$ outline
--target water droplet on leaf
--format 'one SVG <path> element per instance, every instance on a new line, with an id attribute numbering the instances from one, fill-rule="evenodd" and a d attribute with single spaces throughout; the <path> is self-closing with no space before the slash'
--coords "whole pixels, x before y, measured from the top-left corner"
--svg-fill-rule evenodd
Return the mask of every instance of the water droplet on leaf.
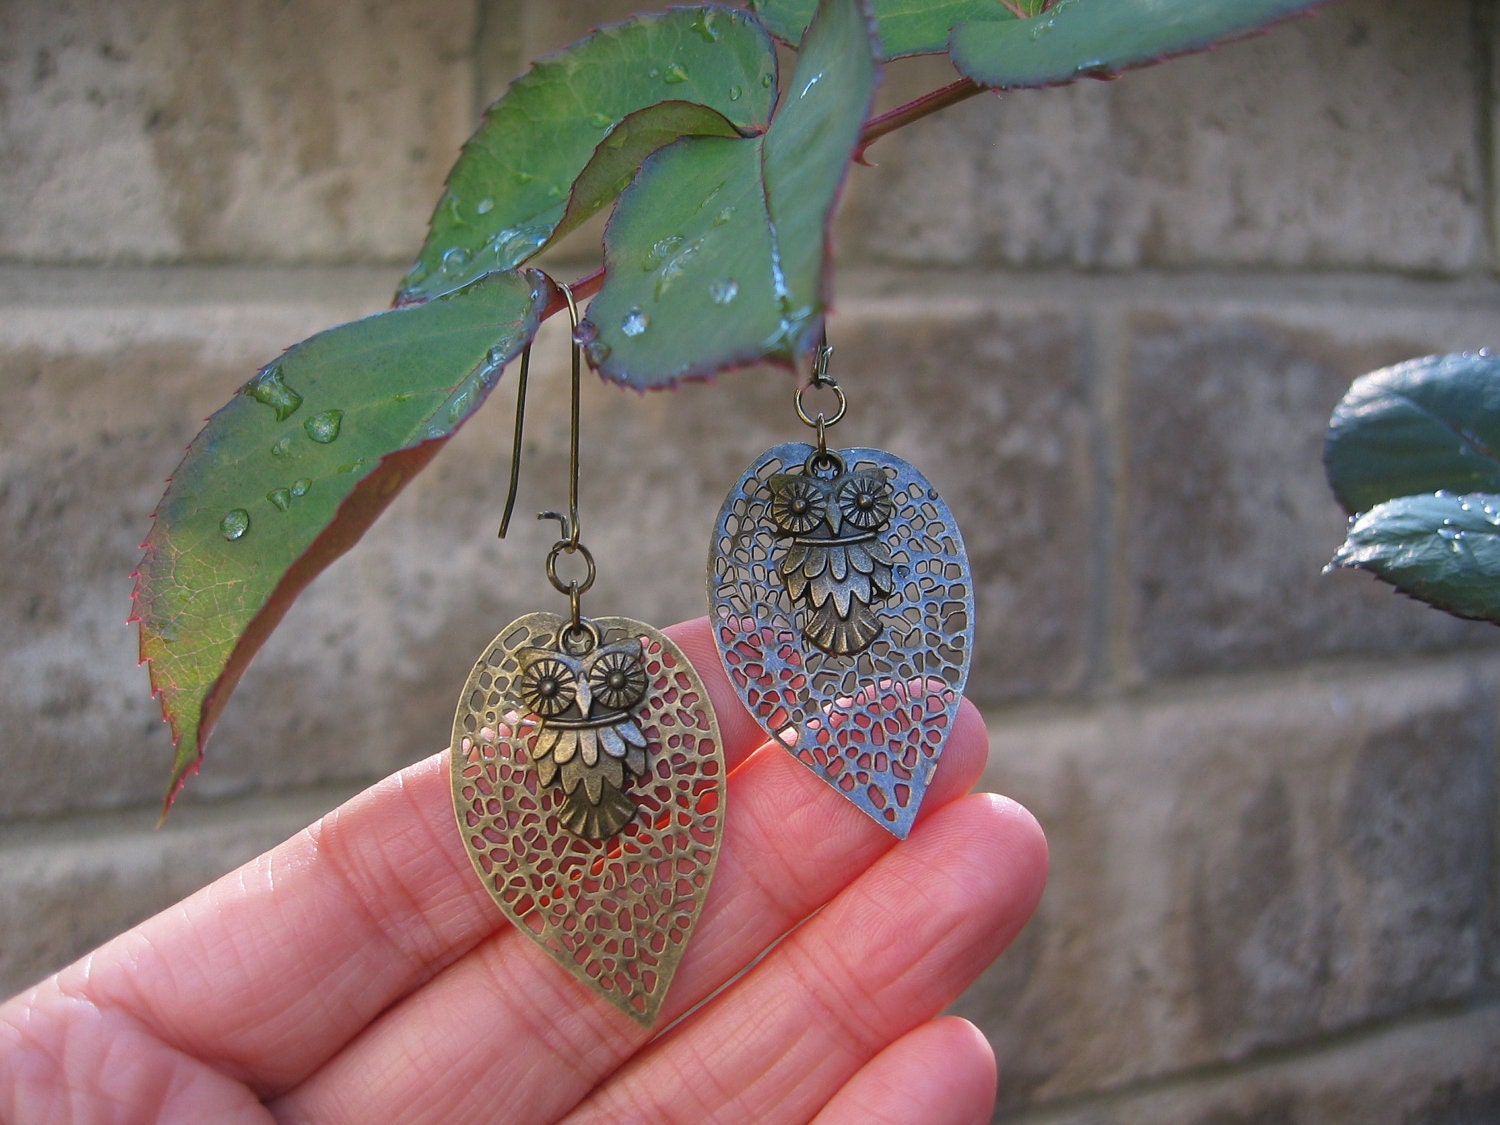
<path id="1" fill-rule="evenodd" d="M 769 88 L 773 82 L 773 77 L 771 73 L 767 72 L 761 75 L 761 84 L 763 88 Z"/>
<path id="2" fill-rule="evenodd" d="M 715 227 L 723 226 L 730 221 L 734 214 L 736 209 L 734 206 L 725 206 L 715 215 L 712 224 Z"/>
<path id="3" fill-rule="evenodd" d="M 686 71 L 680 64 L 672 63 L 667 66 L 663 73 L 663 81 L 667 84 L 681 84 L 688 81 L 688 75 Z"/>
<path id="4" fill-rule="evenodd" d="M 476 206 L 476 212 L 480 215 L 484 215 L 490 212 L 494 206 L 494 200 L 489 197 L 484 197 Z"/>
<path id="5" fill-rule="evenodd" d="M 743 97 L 743 90 L 741 86 L 735 85 L 730 88 L 728 92 L 728 97 L 731 102 L 737 102 Z"/>
<path id="6" fill-rule="evenodd" d="M 637 337 L 644 333 L 649 326 L 650 318 L 646 313 L 637 308 L 633 308 L 625 316 L 622 321 L 621 330 L 628 337 Z"/>
<path id="7" fill-rule="evenodd" d="M 283 458 L 290 455 L 292 440 L 291 435 L 280 437 L 271 447 L 270 452 L 273 457 Z"/>
<path id="8" fill-rule="evenodd" d="M 735 299 L 739 291 L 737 283 L 733 279 L 725 278 L 714 281 L 709 288 L 711 300 L 718 305 L 727 305 Z"/>
<path id="9" fill-rule="evenodd" d="M 303 401 L 302 396 L 285 383 L 283 372 L 279 364 L 273 364 L 262 370 L 246 388 L 247 393 L 256 401 L 273 408 L 278 421 L 283 421 L 295 413 Z"/>
<path id="10" fill-rule="evenodd" d="M 291 495 L 295 497 L 300 497 L 306 494 L 311 487 L 312 481 L 310 478 L 301 478 L 293 483 L 290 489 Z"/>
<path id="11" fill-rule="evenodd" d="M 488 240 L 485 247 L 508 269 L 527 258 L 548 239 L 551 233 L 549 228 L 540 226 L 525 226 L 501 230 Z"/>
<path id="12" fill-rule="evenodd" d="M 700 34 L 704 40 L 710 42 L 717 41 L 720 37 L 720 31 L 715 25 L 715 14 L 711 11 L 703 11 L 689 25 Z"/>
<path id="13" fill-rule="evenodd" d="M 442 254 L 442 269 L 444 273 L 452 273 L 462 269 L 469 264 L 472 256 L 470 251 L 463 247 L 452 247 Z"/>
<path id="14" fill-rule="evenodd" d="M 650 272 L 659 268 L 663 262 L 683 240 L 682 236 L 668 236 L 654 242 L 642 259 L 642 272 Z"/>
<path id="15" fill-rule="evenodd" d="M 280 511 L 285 512 L 289 510 L 292 497 L 290 490 L 286 488 L 276 488 L 267 493 L 266 499 Z"/>
<path id="16" fill-rule="evenodd" d="M 321 444 L 333 443 L 340 435 L 343 412 L 337 409 L 324 411 L 307 419 L 303 428 L 312 440 Z"/>
<path id="17" fill-rule="evenodd" d="M 233 541 L 238 540 L 246 534 L 250 526 L 250 515 L 245 509 L 232 509 L 220 520 L 219 529 L 226 540 Z"/>

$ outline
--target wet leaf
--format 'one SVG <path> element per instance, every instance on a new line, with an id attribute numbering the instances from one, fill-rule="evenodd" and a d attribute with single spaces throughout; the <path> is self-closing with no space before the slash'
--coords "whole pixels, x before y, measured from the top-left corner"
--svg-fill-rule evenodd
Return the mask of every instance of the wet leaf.
<path id="1" fill-rule="evenodd" d="M 398 304 L 414 303 L 460 286 L 487 272 L 512 269 L 534 256 L 549 240 L 569 209 L 573 184 L 594 157 L 596 148 L 631 114 L 665 100 L 704 105 L 745 133 L 764 130 L 776 98 L 774 47 L 761 24 L 741 9 L 712 4 L 641 16 L 599 30 L 559 52 L 538 61 L 493 103 L 449 174 L 447 186 L 431 218 L 428 237 L 398 293 Z M 655 125 L 659 133 L 667 122 L 658 118 Z"/>
<path id="2" fill-rule="evenodd" d="M 1439 491 L 1500 493 L 1500 358 L 1483 353 L 1429 356 L 1372 372 L 1355 381 L 1331 417 L 1324 453 L 1325 469 L 1336 496 L 1351 516 L 1392 498 Z"/>
<path id="3" fill-rule="evenodd" d="M 873 0 L 870 6 L 877 25 L 882 60 L 921 54 L 946 52 L 952 27 L 963 21 L 1012 21 L 1017 17 L 999 0 Z M 777 38 L 792 44 L 800 43 L 817 5 L 817 0 L 751 0 L 750 6 Z M 1040 7 L 1041 0 L 1019 0 L 1015 6 L 1023 12 Z"/>
<path id="4" fill-rule="evenodd" d="M 532 271 L 493 275 L 427 304 L 386 312 L 325 331 L 293 347 L 244 386 L 192 442 L 160 502 L 136 577 L 134 598 L 142 651 L 177 745 L 166 805 L 201 760 L 204 741 L 247 664 L 304 586 L 357 539 L 408 481 L 481 404 L 508 363 L 534 334 L 553 289 L 542 274 Z"/>
<path id="5" fill-rule="evenodd" d="M 827 230 L 835 200 L 870 103 L 878 75 L 862 5 L 853 0 L 824 0 L 802 46 L 786 98 L 764 136 L 744 139 L 687 138 L 651 156 L 632 185 L 621 196 L 605 234 L 605 280 L 580 329 L 592 364 L 606 377 L 641 388 L 661 386 L 767 358 L 791 365 L 815 344 L 824 311 Z"/>
<path id="6" fill-rule="evenodd" d="M 566 212 L 543 248 L 557 242 L 617 197 L 634 176 L 646 158 L 663 147 L 685 136 L 739 137 L 741 133 L 732 122 L 713 109 L 691 103 L 671 101 L 652 106 L 626 116 L 600 144 L 572 187 Z"/>
<path id="7" fill-rule="evenodd" d="M 1409 595 L 1458 616 L 1500 622 L 1500 495 L 1438 493 L 1406 496 L 1380 503 L 1353 521 L 1346 541 L 1339 549 L 1329 566 L 1365 569 Z"/>
<path id="8" fill-rule="evenodd" d="M 1087 77 L 1103 78 L 1250 34 L 1280 19 L 1310 10 L 1323 0 L 1059 0 L 1046 13 L 1025 21 L 972 21 L 955 25 L 949 49 L 959 72 L 983 85 L 1003 89 L 1056 85 Z"/>

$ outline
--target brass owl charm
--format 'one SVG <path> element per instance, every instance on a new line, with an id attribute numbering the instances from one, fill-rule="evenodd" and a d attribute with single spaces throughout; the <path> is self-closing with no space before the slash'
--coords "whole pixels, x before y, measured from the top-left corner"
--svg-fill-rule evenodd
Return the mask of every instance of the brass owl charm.
<path id="1" fill-rule="evenodd" d="M 586 839 L 604 840 L 620 832 L 636 813 L 636 805 L 623 793 L 630 778 L 646 774 L 648 743 L 631 710 L 643 700 L 647 685 L 641 643 L 635 639 L 601 646 L 596 629 L 586 623 L 575 635 L 569 627 L 561 630 L 553 646 L 520 650 L 519 695 L 538 725 L 530 750 L 542 785 L 560 785 L 565 796 L 558 814 L 559 823 L 571 832 Z"/>
<path id="2" fill-rule="evenodd" d="M 703 683 L 681 650 L 658 630 L 623 617 L 572 618 L 534 612 L 516 620 L 496 637 L 472 669 L 455 715 L 451 754 L 452 797 L 464 845 L 483 883 L 508 917 L 580 981 L 644 1025 L 653 1022 L 706 897 L 722 833 L 725 773 L 718 728 Z"/>
<path id="3" fill-rule="evenodd" d="M 836 452 L 812 453 L 799 472 L 773 474 L 768 483 L 771 499 L 768 510 L 778 536 L 790 542 L 778 563 L 778 573 L 789 597 L 807 608 L 802 627 L 805 640 L 833 656 L 849 656 L 864 651 L 883 631 L 877 609 L 895 590 L 891 552 L 881 539 L 894 511 L 889 480 L 879 469 L 849 470 Z"/>
<path id="4" fill-rule="evenodd" d="M 911 464 L 881 449 L 821 449 L 805 443 L 786 443 L 765 452 L 733 486 L 720 512 L 708 564 L 710 619 L 722 662 L 743 703 L 773 738 L 861 810 L 899 838 L 908 835 L 957 713 L 972 657 L 974 626 L 972 577 L 957 523 L 936 490 Z"/>

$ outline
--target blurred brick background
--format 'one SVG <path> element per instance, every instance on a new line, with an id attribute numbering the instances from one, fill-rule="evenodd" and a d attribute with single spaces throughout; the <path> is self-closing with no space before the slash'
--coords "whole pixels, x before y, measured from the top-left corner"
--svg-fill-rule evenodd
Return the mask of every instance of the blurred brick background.
<path id="1" fill-rule="evenodd" d="M 1001 1053 L 1005 1119 L 1049 1124 L 1500 1121 L 1500 875 L 1494 778 L 1500 659 L 1494 628 L 1456 622 L 1354 574 L 1319 576 L 1344 527 L 1319 467 L 1325 418 L 1353 376 L 1412 355 L 1500 344 L 1495 130 L 1499 41 L 1494 0 L 1349 0 L 1271 34 L 1106 83 L 975 99 L 880 142 L 852 179 L 839 224 L 838 370 L 854 399 L 840 441 L 886 446 L 923 468 L 961 518 L 979 581 L 981 654 L 972 684 L 995 733 L 989 782 L 1030 804 L 1049 831 L 1055 870 L 1036 922 L 958 1007 L 985 1027 Z M 476 418 L 357 549 L 316 582 L 262 653 L 223 718 L 206 768 L 163 831 L 150 829 L 171 751 L 125 621 L 132 568 L 160 487 L 200 422 L 261 364 L 313 331 L 383 307 L 416 247 L 447 167 L 484 105 L 525 62 L 634 7 L 604 0 L 300 0 L 0 0 L 0 761 L 0 994 L 16 990 L 277 840 L 367 782 L 443 745 L 456 687 L 497 625 L 549 598 L 540 568 L 548 531 L 528 522 L 504 545 L 492 539 L 504 486 L 509 419 L 503 405 Z M 661 622 L 699 614 L 707 535 L 726 487 L 764 446 L 796 435 L 787 377 L 752 370 L 666 396 L 587 389 L 585 500 L 603 573 L 595 603 Z M 555 504 L 565 456 L 563 341 L 552 325 L 548 326 L 519 510 Z M 949 80 L 940 59 L 891 66 L 881 99 L 889 105 Z"/>

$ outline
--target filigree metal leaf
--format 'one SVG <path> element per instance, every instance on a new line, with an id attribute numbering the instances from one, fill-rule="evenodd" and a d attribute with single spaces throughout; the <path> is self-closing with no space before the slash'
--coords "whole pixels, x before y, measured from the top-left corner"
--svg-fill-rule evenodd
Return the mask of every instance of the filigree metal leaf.
<path id="1" fill-rule="evenodd" d="M 725 770 L 718 728 L 703 683 L 679 648 L 654 628 L 623 617 L 590 618 L 599 640 L 592 652 L 568 652 L 556 643 L 569 620 L 550 613 L 532 613 L 515 621 L 497 636 L 473 668 L 455 715 L 451 755 L 452 791 L 460 832 L 474 867 L 502 911 L 571 974 L 643 1025 L 653 1023 L 706 898 L 722 833 Z M 560 668 L 575 660 L 571 686 L 605 683 L 603 694 L 621 703 L 633 697 L 637 670 L 646 676 L 641 696 L 621 711 L 607 698 L 600 703 L 609 722 L 595 727 L 550 726 L 523 702 L 535 693 L 536 667 L 550 647 Z M 569 769 L 584 770 L 586 765 L 626 781 L 618 795 L 632 808 L 618 832 L 600 840 L 564 826 L 570 803 L 607 810 L 611 801 L 601 774 L 580 774 L 572 788 L 562 778 Z"/>
<path id="2" fill-rule="evenodd" d="M 859 566 L 848 560 L 787 561 L 789 553 L 820 549 L 786 533 L 788 500 L 787 475 L 802 472 L 814 450 L 807 444 L 790 443 L 768 450 L 742 476 L 725 501 L 714 534 L 708 576 L 711 621 L 722 660 L 739 695 L 767 731 L 820 777 L 899 838 L 908 834 L 948 736 L 966 683 L 973 645 L 973 591 L 966 553 L 951 512 L 925 478 L 908 463 L 882 450 L 859 448 L 837 451 L 852 480 L 868 481 L 872 472 L 887 478 L 892 513 L 873 550 L 890 553 L 893 590 L 886 595 L 878 582 L 870 604 L 880 632 L 863 645 L 818 644 L 813 582 L 845 565 L 847 578 L 829 582 L 828 607 L 843 595 L 851 606 L 863 587 L 848 592 Z M 865 558 L 858 563 L 880 572 Z"/>

